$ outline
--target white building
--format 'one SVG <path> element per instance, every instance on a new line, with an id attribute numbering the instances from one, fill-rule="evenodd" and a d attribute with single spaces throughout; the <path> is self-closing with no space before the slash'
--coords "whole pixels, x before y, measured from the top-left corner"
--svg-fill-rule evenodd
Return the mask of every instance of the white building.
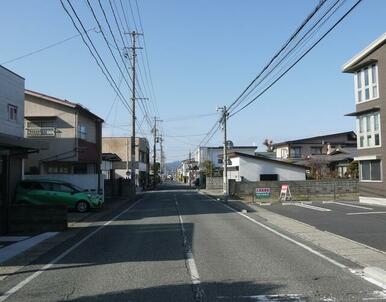
<path id="1" fill-rule="evenodd" d="M 299 181 L 307 179 L 305 171 L 306 167 L 282 161 L 268 157 L 256 155 L 250 155 L 237 152 L 233 152 L 228 155 L 229 160 L 228 167 L 228 179 L 233 179 L 237 181 L 247 180 L 250 181 Z"/>
<path id="2" fill-rule="evenodd" d="M 217 147 L 199 147 L 194 154 L 194 158 L 197 163 L 199 168 L 202 169 L 204 161 L 211 161 L 216 168 L 223 168 L 223 163 L 222 158 L 219 156 L 223 155 L 223 146 Z M 227 151 L 229 152 L 239 152 L 244 154 L 255 155 L 257 148 L 256 146 L 234 146 Z"/>

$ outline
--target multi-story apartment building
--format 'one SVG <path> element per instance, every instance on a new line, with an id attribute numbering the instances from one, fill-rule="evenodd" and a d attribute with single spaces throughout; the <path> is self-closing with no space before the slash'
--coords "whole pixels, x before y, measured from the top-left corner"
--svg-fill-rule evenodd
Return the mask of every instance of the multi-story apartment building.
<path id="1" fill-rule="evenodd" d="M 102 142 L 102 147 L 103 153 L 113 153 L 123 160 L 112 164 L 116 173 L 115 177 L 127 178 L 131 165 L 130 158 L 131 160 L 131 137 L 103 137 Z M 149 172 L 150 168 L 149 157 L 149 144 L 146 138 L 136 137 L 135 155 L 136 181 L 136 186 L 147 186 L 149 183 Z"/>
<path id="2" fill-rule="evenodd" d="M 49 148 L 36 154 L 32 154 L 25 162 L 25 174 L 95 174 L 100 172 L 101 154 L 102 119 L 81 105 L 76 103 L 50 96 L 37 92 L 25 90 L 25 137 L 32 139 L 37 139 L 45 141 L 49 143 Z"/>
<path id="3" fill-rule="evenodd" d="M 355 158 L 359 163 L 360 180 L 359 189 L 361 202 L 376 203 L 386 204 L 386 184 L 384 178 L 386 174 L 386 163 L 385 159 L 386 147 L 386 39 L 386 33 L 380 37 L 347 62 L 343 67 L 343 72 L 354 74 L 354 84 L 356 111 L 346 115 L 356 117 L 357 133 L 358 135 L 357 144 L 359 152 L 359 156 Z"/>

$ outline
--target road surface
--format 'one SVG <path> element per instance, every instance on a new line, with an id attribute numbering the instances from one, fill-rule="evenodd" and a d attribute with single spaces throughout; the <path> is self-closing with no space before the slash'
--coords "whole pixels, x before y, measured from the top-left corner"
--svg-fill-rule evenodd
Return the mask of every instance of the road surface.
<path id="1" fill-rule="evenodd" d="M 27 301 L 32 302 L 55 301 L 256 301 L 361 301 L 365 299 L 380 300 L 385 296 L 378 287 L 296 244 L 264 228 L 220 203 L 183 186 L 168 185 L 157 191 L 144 194 L 138 202 L 117 210 L 95 226 L 85 228 L 77 236 L 48 252 L 33 263 L 0 282 L 0 301 Z"/>

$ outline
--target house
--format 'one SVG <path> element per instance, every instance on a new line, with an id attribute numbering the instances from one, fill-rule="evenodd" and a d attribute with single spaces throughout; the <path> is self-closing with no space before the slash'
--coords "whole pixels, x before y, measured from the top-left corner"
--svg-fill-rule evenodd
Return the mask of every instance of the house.
<path id="1" fill-rule="evenodd" d="M 25 174 L 35 175 L 40 174 L 100 174 L 101 154 L 102 156 L 101 147 L 102 126 L 103 120 L 83 106 L 73 102 L 30 90 L 25 90 L 25 136 L 31 140 L 38 139 L 49 143 L 49 148 L 36 154 L 32 154 L 25 162 Z"/>
<path id="2" fill-rule="evenodd" d="M 218 156 L 223 154 L 223 146 L 215 147 L 203 147 L 198 148 L 195 153 L 194 158 L 200 170 L 201 170 L 205 167 L 203 165 L 205 161 L 211 161 L 214 167 L 221 170 L 223 169 L 223 159 Z M 231 146 L 228 148 L 228 152 L 239 152 L 251 155 L 255 154 L 257 147 L 255 146 Z"/>
<path id="3" fill-rule="evenodd" d="M 24 78 L 5 68 L 0 65 L 0 233 L 6 232 L 7 228 L 7 207 L 13 200 L 16 186 L 23 176 L 23 161 L 33 152 L 37 152 L 41 149 L 47 147 L 42 141 L 32 141 L 24 138 Z"/>
<path id="4" fill-rule="evenodd" d="M 115 170 L 122 161 L 122 160 L 117 154 L 113 153 L 102 153 L 101 171 L 104 176 L 105 179 L 114 179 L 115 177 Z"/>
<path id="5" fill-rule="evenodd" d="M 356 110 L 352 113 L 346 115 L 356 117 L 357 135 L 358 133 L 357 145 L 360 154 L 355 158 L 359 163 L 359 198 L 360 202 L 386 204 L 386 185 L 384 177 L 386 170 L 386 164 L 385 159 L 386 147 L 384 142 L 386 142 L 386 37 L 386 33 L 380 37 L 347 62 L 343 67 L 343 72 L 353 74 L 354 78 L 354 86 Z"/>
<path id="6" fill-rule="evenodd" d="M 350 165 L 358 154 L 358 149 L 356 148 L 348 147 L 344 148 L 338 147 L 333 149 L 326 154 L 313 154 L 306 157 L 306 158 L 294 160 L 293 163 L 294 163 L 306 166 L 308 168 L 307 172 L 307 176 L 310 178 L 322 179 L 323 178 L 357 178 L 357 172 L 348 170 Z"/>
<path id="7" fill-rule="evenodd" d="M 103 153 L 113 153 L 123 160 L 122 161 L 115 163 L 115 178 L 128 178 L 129 173 L 131 165 L 130 158 L 131 160 L 131 137 L 103 137 L 102 142 L 102 147 Z M 135 153 L 136 185 L 139 186 L 147 186 L 149 183 L 149 174 L 150 166 L 149 159 L 150 152 L 148 140 L 146 138 L 136 137 L 135 140 Z"/>
<path id="8" fill-rule="evenodd" d="M 187 183 L 195 181 L 195 179 L 199 177 L 198 174 L 198 164 L 195 160 L 191 159 L 187 159 L 182 161 L 181 162 L 177 169 L 177 180 L 181 181 L 182 182 Z"/>
<path id="9" fill-rule="evenodd" d="M 306 138 L 287 141 L 282 142 L 273 144 L 273 149 L 276 153 L 276 157 L 282 159 L 297 159 L 306 158 L 311 155 L 315 155 L 328 154 L 332 149 L 337 148 L 351 148 L 356 147 L 356 135 L 352 130 L 347 132 L 337 133 L 318 136 Z"/>
<path id="10" fill-rule="evenodd" d="M 284 161 L 260 155 L 251 155 L 238 152 L 232 152 L 228 154 L 229 161 L 227 166 L 228 172 L 228 179 L 233 179 L 237 181 L 290 181 L 305 180 L 305 168 L 306 167 Z"/>

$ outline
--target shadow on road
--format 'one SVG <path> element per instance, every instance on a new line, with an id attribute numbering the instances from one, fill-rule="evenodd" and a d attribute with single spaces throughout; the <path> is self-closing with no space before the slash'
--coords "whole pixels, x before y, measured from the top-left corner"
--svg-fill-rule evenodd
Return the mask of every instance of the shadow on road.
<path id="1" fill-rule="evenodd" d="M 62 300 L 60 302 L 64 301 L 79 302 L 110 301 L 155 301 L 159 302 L 166 301 L 176 301 L 180 302 L 187 301 L 257 301 L 250 296 L 267 295 L 274 295 L 282 285 L 267 283 L 258 283 L 247 281 L 241 282 L 207 282 L 200 284 L 204 292 L 202 300 L 195 300 L 194 298 L 191 284 L 187 284 L 171 285 L 145 288 L 114 292 L 110 292 L 96 295 L 80 297 L 78 298 Z M 284 301 L 298 301 L 289 297 Z"/>

